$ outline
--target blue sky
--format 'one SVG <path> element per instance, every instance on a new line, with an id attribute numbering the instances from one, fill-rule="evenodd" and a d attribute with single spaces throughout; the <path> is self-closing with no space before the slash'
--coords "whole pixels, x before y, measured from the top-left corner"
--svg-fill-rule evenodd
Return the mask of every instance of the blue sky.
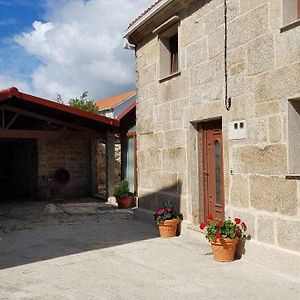
<path id="1" fill-rule="evenodd" d="M 36 57 L 27 53 L 24 48 L 14 42 L 14 36 L 23 32 L 30 30 L 33 20 L 38 19 L 42 20 L 45 13 L 43 5 L 43 1 L 9 0 L 0 0 L 0 9 L 1 13 L 0 28 L 0 74 L 19 78 L 24 81 L 30 86 L 31 84 L 30 76 L 34 69 L 38 66 L 39 62 Z"/>
<path id="2" fill-rule="evenodd" d="M 123 40 L 122 34 L 129 22 L 151 4 L 154 0 L 4 0 L 0 0 L 1 17 L 0 22 L 0 89 L 14 86 L 25 92 L 51 99 L 55 99 L 58 93 L 62 95 L 64 99 L 80 95 L 87 90 L 91 98 L 98 99 L 123 92 L 133 88 L 135 80 L 134 63 L 134 52 L 122 49 Z M 115 15 L 110 13 L 116 11 Z"/>

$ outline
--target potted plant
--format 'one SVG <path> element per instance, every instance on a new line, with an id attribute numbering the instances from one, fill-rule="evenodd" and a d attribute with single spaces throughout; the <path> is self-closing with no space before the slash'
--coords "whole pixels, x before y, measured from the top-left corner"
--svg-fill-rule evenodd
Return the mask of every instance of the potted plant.
<path id="1" fill-rule="evenodd" d="M 171 201 L 168 201 L 164 202 L 163 207 L 158 209 L 154 215 L 154 219 L 158 226 L 160 235 L 163 238 L 175 237 L 177 232 L 178 235 L 177 227 L 179 223 L 182 218 L 182 214 L 177 213 L 175 209 L 174 203 Z"/>
<path id="2" fill-rule="evenodd" d="M 121 181 L 121 182 L 115 185 L 114 188 L 114 195 L 118 204 L 118 208 L 123 209 L 127 209 L 131 207 L 132 205 L 132 196 L 129 190 L 129 182 L 127 181 Z"/>
<path id="3" fill-rule="evenodd" d="M 200 223 L 200 229 L 206 231 L 206 237 L 210 242 L 214 258 L 217 261 L 225 262 L 229 261 L 233 261 L 237 244 L 240 238 L 243 237 L 243 234 L 247 229 L 246 223 L 242 222 L 240 218 L 234 218 L 234 222 L 230 218 L 223 220 L 217 219 L 213 219 L 213 217 L 210 213 L 208 216 L 207 223 Z"/>

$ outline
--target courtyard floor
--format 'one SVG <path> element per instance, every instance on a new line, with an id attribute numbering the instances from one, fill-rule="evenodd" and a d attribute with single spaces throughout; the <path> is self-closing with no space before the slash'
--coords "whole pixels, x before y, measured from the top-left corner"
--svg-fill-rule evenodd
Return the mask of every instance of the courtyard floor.
<path id="1" fill-rule="evenodd" d="M 17 206 L 0 206 L 0 299 L 81 299 L 234 299 L 300 299 L 300 279 L 262 267 L 249 261 L 245 258 L 231 263 L 218 263 L 213 260 L 208 245 L 188 236 L 184 236 L 166 240 L 158 238 L 158 233 L 156 227 L 135 219 L 131 211 L 114 209 L 115 207 L 86 200 L 85 202 L 59 204 L 55 203 L 43 203 L 21 204 Z"/>

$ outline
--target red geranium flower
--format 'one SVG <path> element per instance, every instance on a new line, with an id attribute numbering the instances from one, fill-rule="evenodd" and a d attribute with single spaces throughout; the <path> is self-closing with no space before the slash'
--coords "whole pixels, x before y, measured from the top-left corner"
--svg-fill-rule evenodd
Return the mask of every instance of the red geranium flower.
<path id="1" fill-rule="evenodd" d="M 241 230 L 237 229 L 239 230 L 236 230 L 236 234 L 239 238 L 241 235 Z"/>
<path id="2" fill-rule="evenodd" d="M 237 218 L 234 219 L 234 220 L 237 225 L 241 223 L 241 219 Z"/>
<path id="3" fill-rule="evenodd" d="M 206 226 L 204 223 L 201 223 L 199 227 L 200 227 L 201 230 L 204 230 Z"/>
<path id="4" fill-rule="evenodd" d="M 243 221 L 241 224 L 242 229 L 245 231 L 247 230 L 247 226 Z"/>
<path id="5" fill-rule="evenodd" d="M 216 239 L 220 239 L 221 237 L 221 233 L 219 232 L 218 231 L 215 235 Z"/>
<path id="6" fill-rule="evenodd" d="M 212 220 L 213 219 L 213 215 L 212 214 L 208 214 L 208 220 Z"/>

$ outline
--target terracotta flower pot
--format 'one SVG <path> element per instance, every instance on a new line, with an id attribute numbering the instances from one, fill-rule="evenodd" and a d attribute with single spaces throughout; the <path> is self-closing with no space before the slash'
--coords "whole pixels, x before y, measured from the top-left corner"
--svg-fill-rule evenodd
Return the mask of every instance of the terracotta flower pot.
<path id="1" fill-rule="evenodd" d="M 130 194 L 129 196 L 117 197 L 116 200 L 118 204 L 118 208 L 121 209 L 127 209 L 132 207 L 132 197 Z"/>
<path id="2" fill-rule="evenodd" d="M 178 219 L 174 219 L 170 220 L 165 220 L 164 222 L 160 223 L 158 223 L 159 231 L 160 235 L 162 238 L 166 238 L 175 237 L 176 235 L 177 226 L 178 222 Z"/>
<path id="3" fill-rule="evenodd" d="M 214 258 L 216 261 L 225 262 L 233 261 L 234 259 L 235 252 L 237 243 L 239 239 L 237 238 L 233 239 L 227 238 L 220 238 L 222 239 L 215 241 L 217 242 L 211 241 L 210 241 L 213 254 Z"/>

